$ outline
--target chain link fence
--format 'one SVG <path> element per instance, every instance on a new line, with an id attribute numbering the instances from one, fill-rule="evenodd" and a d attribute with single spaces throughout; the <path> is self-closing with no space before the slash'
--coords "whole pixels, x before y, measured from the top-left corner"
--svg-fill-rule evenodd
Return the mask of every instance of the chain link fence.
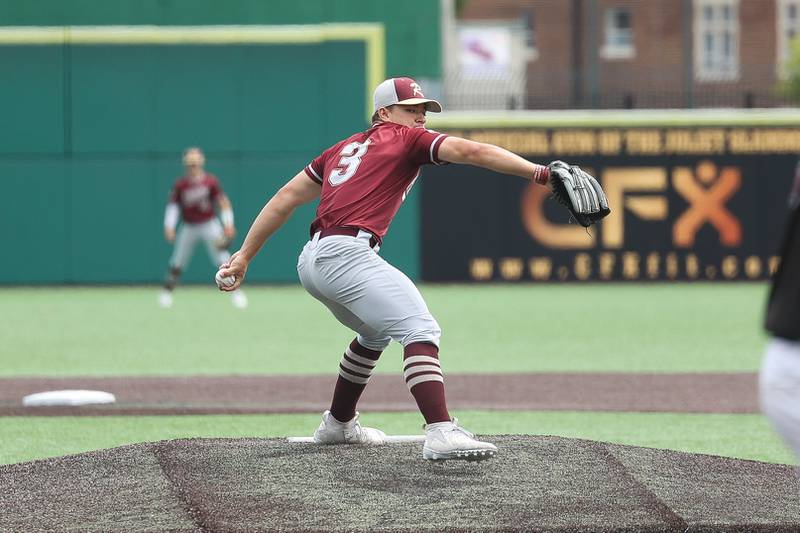
<path id="1" fill-rule="evenodd" d="M 456 72 L 444 76 L 442 96 L 449 110 L 578 109 L 715 108 L 765 108 L 797 105 L 797 101 L 780 89 L 777 83 L 771 85 L 757 82 L 694 82 L 687 87 L 674 83 L 681 78 L 681 72 L 670 72 L 658 67 L 649 69 L 641 68 L 625 73 L 616 73 L 612 79 L 603 79 L 601 87 L 587 88 L 581 73 L 573 72 L 550 73 L 546 83 L 530 83 L 525 74 L 518 74 L 514 77 L 490 78 L 465 77 Z M 750 72 L 764 70 L 763 66 L 747 67 Z"/>

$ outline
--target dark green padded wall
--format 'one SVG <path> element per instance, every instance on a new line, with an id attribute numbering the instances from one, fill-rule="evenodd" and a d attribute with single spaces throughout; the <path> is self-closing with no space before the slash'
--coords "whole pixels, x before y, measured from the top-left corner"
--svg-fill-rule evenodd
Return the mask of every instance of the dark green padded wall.
<path id="1" fill-rule="evenodd" d="M 101 283 L 154 282 L 161 280 L 171 248 L 162 239 L 162 220 L 167 191 L 180 171 L 180 150 L 191 144 L 206 149 L 208 170 L 218 175 L 234 204 L 240 239 L 268 197 L 324 148 L 365 125 L 365 44 L 359 40 L 313 44 L 136 46 L 82 45 L 0 46 L 0 111 L 6 127 L 0 129 L 0 184 L 10 200 L 0 212 L 0 225 L 7 248 L 32 259 L 24 271 L 0 264 L 0 283 Z M 387 21 L 387 74 L 408 73 L 419 76 L 438 76 L 438 15 L 434 12 L 422 23 L 417 15 L 389 12 L 389 2 L 309 2 L 247 1 L 216 2 L 208 0 L 42 1 L 36 5 L 0 0 L 0 22 L 9 25 L 52 25 L 163 24 L 167 25 L 250 24 Z M 252 266 L 252 281 L 294 282 L 296 254 L 306 237 L 314 206 L 306 206 L 274 238 Z M 413 192 L 395 221 L 382 254 L 414 278 L 418 275 L 418 205 Z M 208 281 L 213 270 L 203 248 L 198 247 L 186 281 Z M 426 55 L 414 51 L 431 43 Z"/>
<path id="2" fill-rule="evenodd" d="M 10 231 L 3 239 L 10 249 L 46 249 L 48 261 L 35 261 L 23 271 L 0 266 L 2 282 L 40 282 L 113 283 L 158 281 L 163 275 L 170 247 L 161 240 L 163 211 L 168 191 L 180 169 L 180 150 L 189 145 L 201 145 L 208 154 L 208 169 L 219 176 L 234 204 L 241 235 L 272 193 L 323 149 L 343 135 L 364 128 L 364 72 L 361 62 L 347 59 L 364 56 L 363 42 L 339 42 L 316 45 L 202 46 L 72 46 L 65 54 L 62 47 L 40 47 L 23 50 L 20 56 L 66 57 L 68 81 L 62 95 L 43 88 L 25 93 L 24 87 L 14 88 L 16 99 L 1 98 L 2 113 L 14 117 L 7 142 L 0 145 L 0 178 L 11 201 L 0 216 L 5 228 L 24 227 L 24 231 Z M 252 270 L 252 281 L 295 281 L 294 261 L 314 213 L 312 207 L 301 210 L 270 244 L 269 260 Z M 207 281 L 211 270 L 204 249 L 199 249 L 185 279 Z M 64 79 L 60 62 L 54 60 L 34 73 L 22 72 L 23 79 L 58 80 Z M 65 111 L 58 113 L 51 104 L 54 98 Z M 344 87 L 348 96 L 343 100 L 340 88 Z M 324 90 L 336 84 L 336 91 Z"/>
<path id="3" fill-rule="evenodd" d="M 392 76 L 405 74 L 428 78 L 440 78 L 440 20 L 438 0 L 406 0 L 399 2 L 392 0 L 95 0 L 38 0 L 34 1 L 0 0 L 0 24 L 10 26 L 43 25 L 171 25 L 314 24 L 332 22 L 382 22 L 386 29 L 387 75 Z"/>

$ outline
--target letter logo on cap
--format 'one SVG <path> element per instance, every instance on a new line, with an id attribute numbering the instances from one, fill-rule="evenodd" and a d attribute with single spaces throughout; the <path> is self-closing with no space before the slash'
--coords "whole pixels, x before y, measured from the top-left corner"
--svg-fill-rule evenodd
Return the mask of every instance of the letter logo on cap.
<path id="1" fill-rule="evenodd" d="M 413 89 L 413 93 L 415 96 L 417 95 L 424 98 L 424 94 L 422 92 L 420 85 L 415 82 L 411 82 L 413 83 L 410 83 L 410 87 Z"/>

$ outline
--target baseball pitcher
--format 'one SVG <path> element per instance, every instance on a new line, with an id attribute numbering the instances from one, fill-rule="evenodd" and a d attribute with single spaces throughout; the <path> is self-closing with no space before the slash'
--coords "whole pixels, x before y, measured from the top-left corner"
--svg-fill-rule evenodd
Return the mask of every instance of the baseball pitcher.
<path id="1" fill-rule="evenodd" d="M 228 281 L 218 284 L 223 291 L 236 290 L 244 279 L 250 262 L 268 238 L 284 223 L 298 206 L 319 198 L 316 216 L 310 226 L 310 239 L 300 254 L 297 266 L 300 282 L 311 295 L 324 304 L 339 321 L 357 334 L 340 359 L 338 376 L 330 409 L 325 411 L 313 439 L 319 444 L 383 444 L 385 433 L 359 425 L 356 405 L 383 351 L 392 340 L 403 345 L 405 382 L 427 424 L 422 457 L 433 460 L 455 459 L 480 460 L 495 456 L 497 447 L 477 439 L 450 416 L 446 403 L 443 372 L 439 357 L 440 328 L 413 281 L 378 255 L 379 249 L 393 219 L 425 165 L 456 163 L 469 164 L 531 180 L 538 186 L 549 186 L 577 221 L 588 226 L 609 213 L 606 199 L 596 180 L 578 168 L 557 161 L 548 166 L 535 164 L 499 147 L 458 138 L 426 129 L 426 112 L 441 112 L 441 103 L 425 97 L 419 84 L 406 77 L 385 80 L 374 91 L 374 111 L 372 127 L 336 143 L 310 162 L 269 200 L 253 223 L 241 248 L 217 274 Z"/>

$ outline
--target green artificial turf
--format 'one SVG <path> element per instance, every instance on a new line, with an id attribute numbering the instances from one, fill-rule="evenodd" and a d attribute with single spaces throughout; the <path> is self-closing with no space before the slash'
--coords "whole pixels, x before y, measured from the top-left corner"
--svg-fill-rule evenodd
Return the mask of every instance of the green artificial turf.
<path id="1" fill-rule="evenodd" d="M 774 433 L 765 419 L 759 415 L 584 412 L 463 411 L 454 413 L 465 427 L 481 434 L 516 434 L 553 435 L 732 457 L 778 463 L 792 463 L 794 458 Z M 319 422 L 319 415 L 223 415 L 217 416 L 68 417 L 0 417 L 0 465 L 118 446 L 132 443 L 194 437 L 257 437 L 310 436 Z M 363 424 L 378 427 L 393 435 L 422 434 L 420 414 L 414 413 L 367 413 L 362 416 Z"/>
<path id="2" fill-rule="evenodd" d="M 767 286 L 753 283 L 678 283 L 674 284 L 431 285 L 420 288 L 443 331 L 441 354 L 447 372 L 558 372 L 563 371 L 690 372 L 756 371 L 765 339 L 760 323 Z M 104 288 L 0 288 L 0 361 L 0 376 L 46 375 L 53 376 L 334 373 L 341 353 L 353 335 L 336 321 L 324 307 L 297 286 L 249 286 L 250 309 L 235 310 L 226 296 L 212 287 L 179 287 L 173 308 L 165 310 L 156 305 L 156 287 Z M 377 372 L 397 372 L 401 366 L 401 350 L 393 343 L 379 363 Z"/>

